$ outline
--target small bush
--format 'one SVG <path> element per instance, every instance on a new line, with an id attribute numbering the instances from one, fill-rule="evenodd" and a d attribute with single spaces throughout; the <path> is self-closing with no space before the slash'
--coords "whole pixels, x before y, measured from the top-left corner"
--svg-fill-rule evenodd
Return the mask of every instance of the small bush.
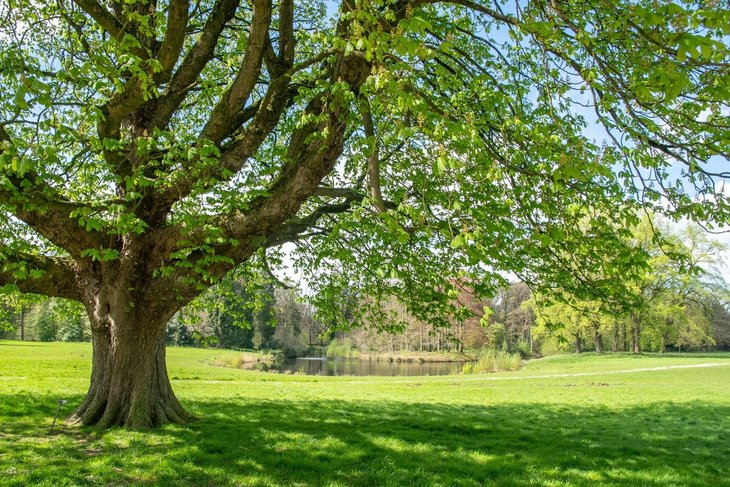
<path id="1" fill-rule="evenodd" d="M 514 351 L 520 354 L 523 359 L 529 358 L 532 354 L 530 343 L 523 339 L 521 339 L 516 343 Z"/>
<path id="2" fill-rule="evenodd" d="M 247 364 L 251 365 L 258 363 L 263 363 L 267 364 L 274 363 L 277 359 L 276 355 L 272 353 L 248 352 L 238 352 L 236 353 L 229 353 L 217 360 L 217 364 L 226 367 L 239 368 L 243 367 Z"/>
<path id="3" fill-rule="evenodd" d="M 468 363 L 462 367 L 462 373 L 466 374 L 477 373 L 497 372 L 502 371 L 514 371 L 520 369 L 522 358 L 520 353 L 511 353 L 500 350 L 495 350 L 490 348 L 482 350 L 476 362 Z"/>
<path id="4" fill-rule="evenodd" d="M 562 351 L 559 345 L 556 340 L 552 339 L 546 339 L 540 344 L 539 351 L 541 356 L 545 357 L 557 354 Z"/>
<path id="5" fill-rule="evenodd" d="M 359 352 L 350 339 L 334 339 L 328 346 L 325 352 L 326 356 L 331 357 L 337 357 L 356 358 L 359 356 Z"/>

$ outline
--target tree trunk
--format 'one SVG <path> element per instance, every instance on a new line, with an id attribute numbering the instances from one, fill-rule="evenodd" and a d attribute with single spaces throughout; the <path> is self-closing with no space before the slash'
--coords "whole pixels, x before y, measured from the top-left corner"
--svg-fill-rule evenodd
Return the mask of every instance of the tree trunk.
<path id="1" fill-rule="evenodd" d="M 600 354 L 604 353 L 603 345 L 602 341 L 602 337 L 599 331 L 596 329 L 594 333 L 595 343 L 595 349 L 596 353 Z"/>
<path id="2" fill-rule="evenodd" d="M 631 329 L 631 342 L 630 347 L 631 349 L 635 349 L 636 345 L 636 339 L 635 330 L 635 326 L 632 326 Z"/>
<path id="3" fill-rule="evenodd" d="M 619 350 L 619 327 L 617 322 L 614 322 L 613 329 L 613 336 L 612 351 L 614 352 L 618 352 Z"/>
<path id="4" fill-rule="evenodd" d="M 172 312 L 152 306 L 141 306 L 128 298 L 115 297 L 105 300 L 98 295 L 91 303 L 87 304 L 92 326 L 93 353 L 91 383 L 85 399 L 69 419 L 72 424 L 96 425 L 103 429 L 112 426 L 123 426 L 142 429 L 152 428 L 167 423 L 186 423 L 193 418 L 182 407 L 173 393 L 166 369 L 165 352 L 165 326 Z"/>
<path id="5" fill-rule="evenodd" d="M 633 351 L 636 355 L 641 353 L 640 340 L 640 327 L 637 323 L 633 328 Z"/>
<path id="6" fill-rule="evenodd" d="M 20 318 L 19 322 L 20 328 L 20 340 L 23 341 L 25 340 L 25 307 L 21 305 L 20 314 Z"/>
<path id="7" fill-rule="evenodd" d="M 576 353 L 578 354 L 582 353 L 582 343 L 580 334 L 576 334 L 575 337 L 575 341 Z"/>

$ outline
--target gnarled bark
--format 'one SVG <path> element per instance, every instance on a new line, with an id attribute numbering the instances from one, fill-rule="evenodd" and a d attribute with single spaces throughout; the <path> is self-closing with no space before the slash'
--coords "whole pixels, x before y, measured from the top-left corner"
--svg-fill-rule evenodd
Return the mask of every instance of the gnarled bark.
<path id="1" fill-rule="evenodd" d="M 101 427 L 120 426 L 146 429 L 169 423 L 186 423 L 193 417 L 184 410 L 172 390 L 167 372 L 165 356 L 165 328 L 170 312 L 144 306 L 136 306 L 129 296 L 124 297 L 112 291 L 102 290 L 95 294 L 93 299 L 85 304 L 92 321 L 93 354 L 91 382 L 86 398 L 69 419 L 69 423 L 79 423 Z"/>

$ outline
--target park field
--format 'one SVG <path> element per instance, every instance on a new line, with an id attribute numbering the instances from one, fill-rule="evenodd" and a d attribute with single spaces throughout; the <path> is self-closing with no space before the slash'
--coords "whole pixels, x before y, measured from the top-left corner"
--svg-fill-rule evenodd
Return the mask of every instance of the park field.
<path id="1" fill-rule="evenodd" d="M 558 356 L 528 362 L 520 371 L 494 374 L 421 377 L 324 377 L 276 374 L 212 366 L 225 351 L 173 348 L 168 351 L 169 371 L 175 391 L 185 407 L 201 419 L 187 426 L 169 425 L 155 431 L 95 430 L 61 425 L 48 434 L 59 398 L 66 400 L 61 413 L 67 416 L 87 391 L 92 349 L 89 344 L 39 343 L 0 341 L 0 485 L 37 486 L 109 485 L 212 486 L 244 485 L 337 486 L 533 486 L 603 485 L 628 486 L 730 486 L 730 354 Z"/>

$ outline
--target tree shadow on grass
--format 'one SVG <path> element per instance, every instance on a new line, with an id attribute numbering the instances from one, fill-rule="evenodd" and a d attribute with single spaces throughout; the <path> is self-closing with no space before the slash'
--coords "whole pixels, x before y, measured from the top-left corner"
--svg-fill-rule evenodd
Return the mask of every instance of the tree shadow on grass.
<path id="1" fill-rule="evenodd" d="M 55 400 L 49 396 L 0 396 L 0 483 L 62 485 L 339 485 L 346 486 L 417 485 L 615 485 L 619 486 L 730 485 L 730 440 L 727 436 L 730 408 L 704 403 L 684 404 L 656 403 L 649 406 L 614 409 L 538 404 L 484 406 L 407 403 L 298 400 L 247 400 L 187 402 L 187 406 L 204 419 L 187 426 L 169 426 L 150 432 L 109 431 L 101 434 L 87 429 L 64 428 L 59 435 L 47 436 L 48 419 L 55 410 Z"/>

